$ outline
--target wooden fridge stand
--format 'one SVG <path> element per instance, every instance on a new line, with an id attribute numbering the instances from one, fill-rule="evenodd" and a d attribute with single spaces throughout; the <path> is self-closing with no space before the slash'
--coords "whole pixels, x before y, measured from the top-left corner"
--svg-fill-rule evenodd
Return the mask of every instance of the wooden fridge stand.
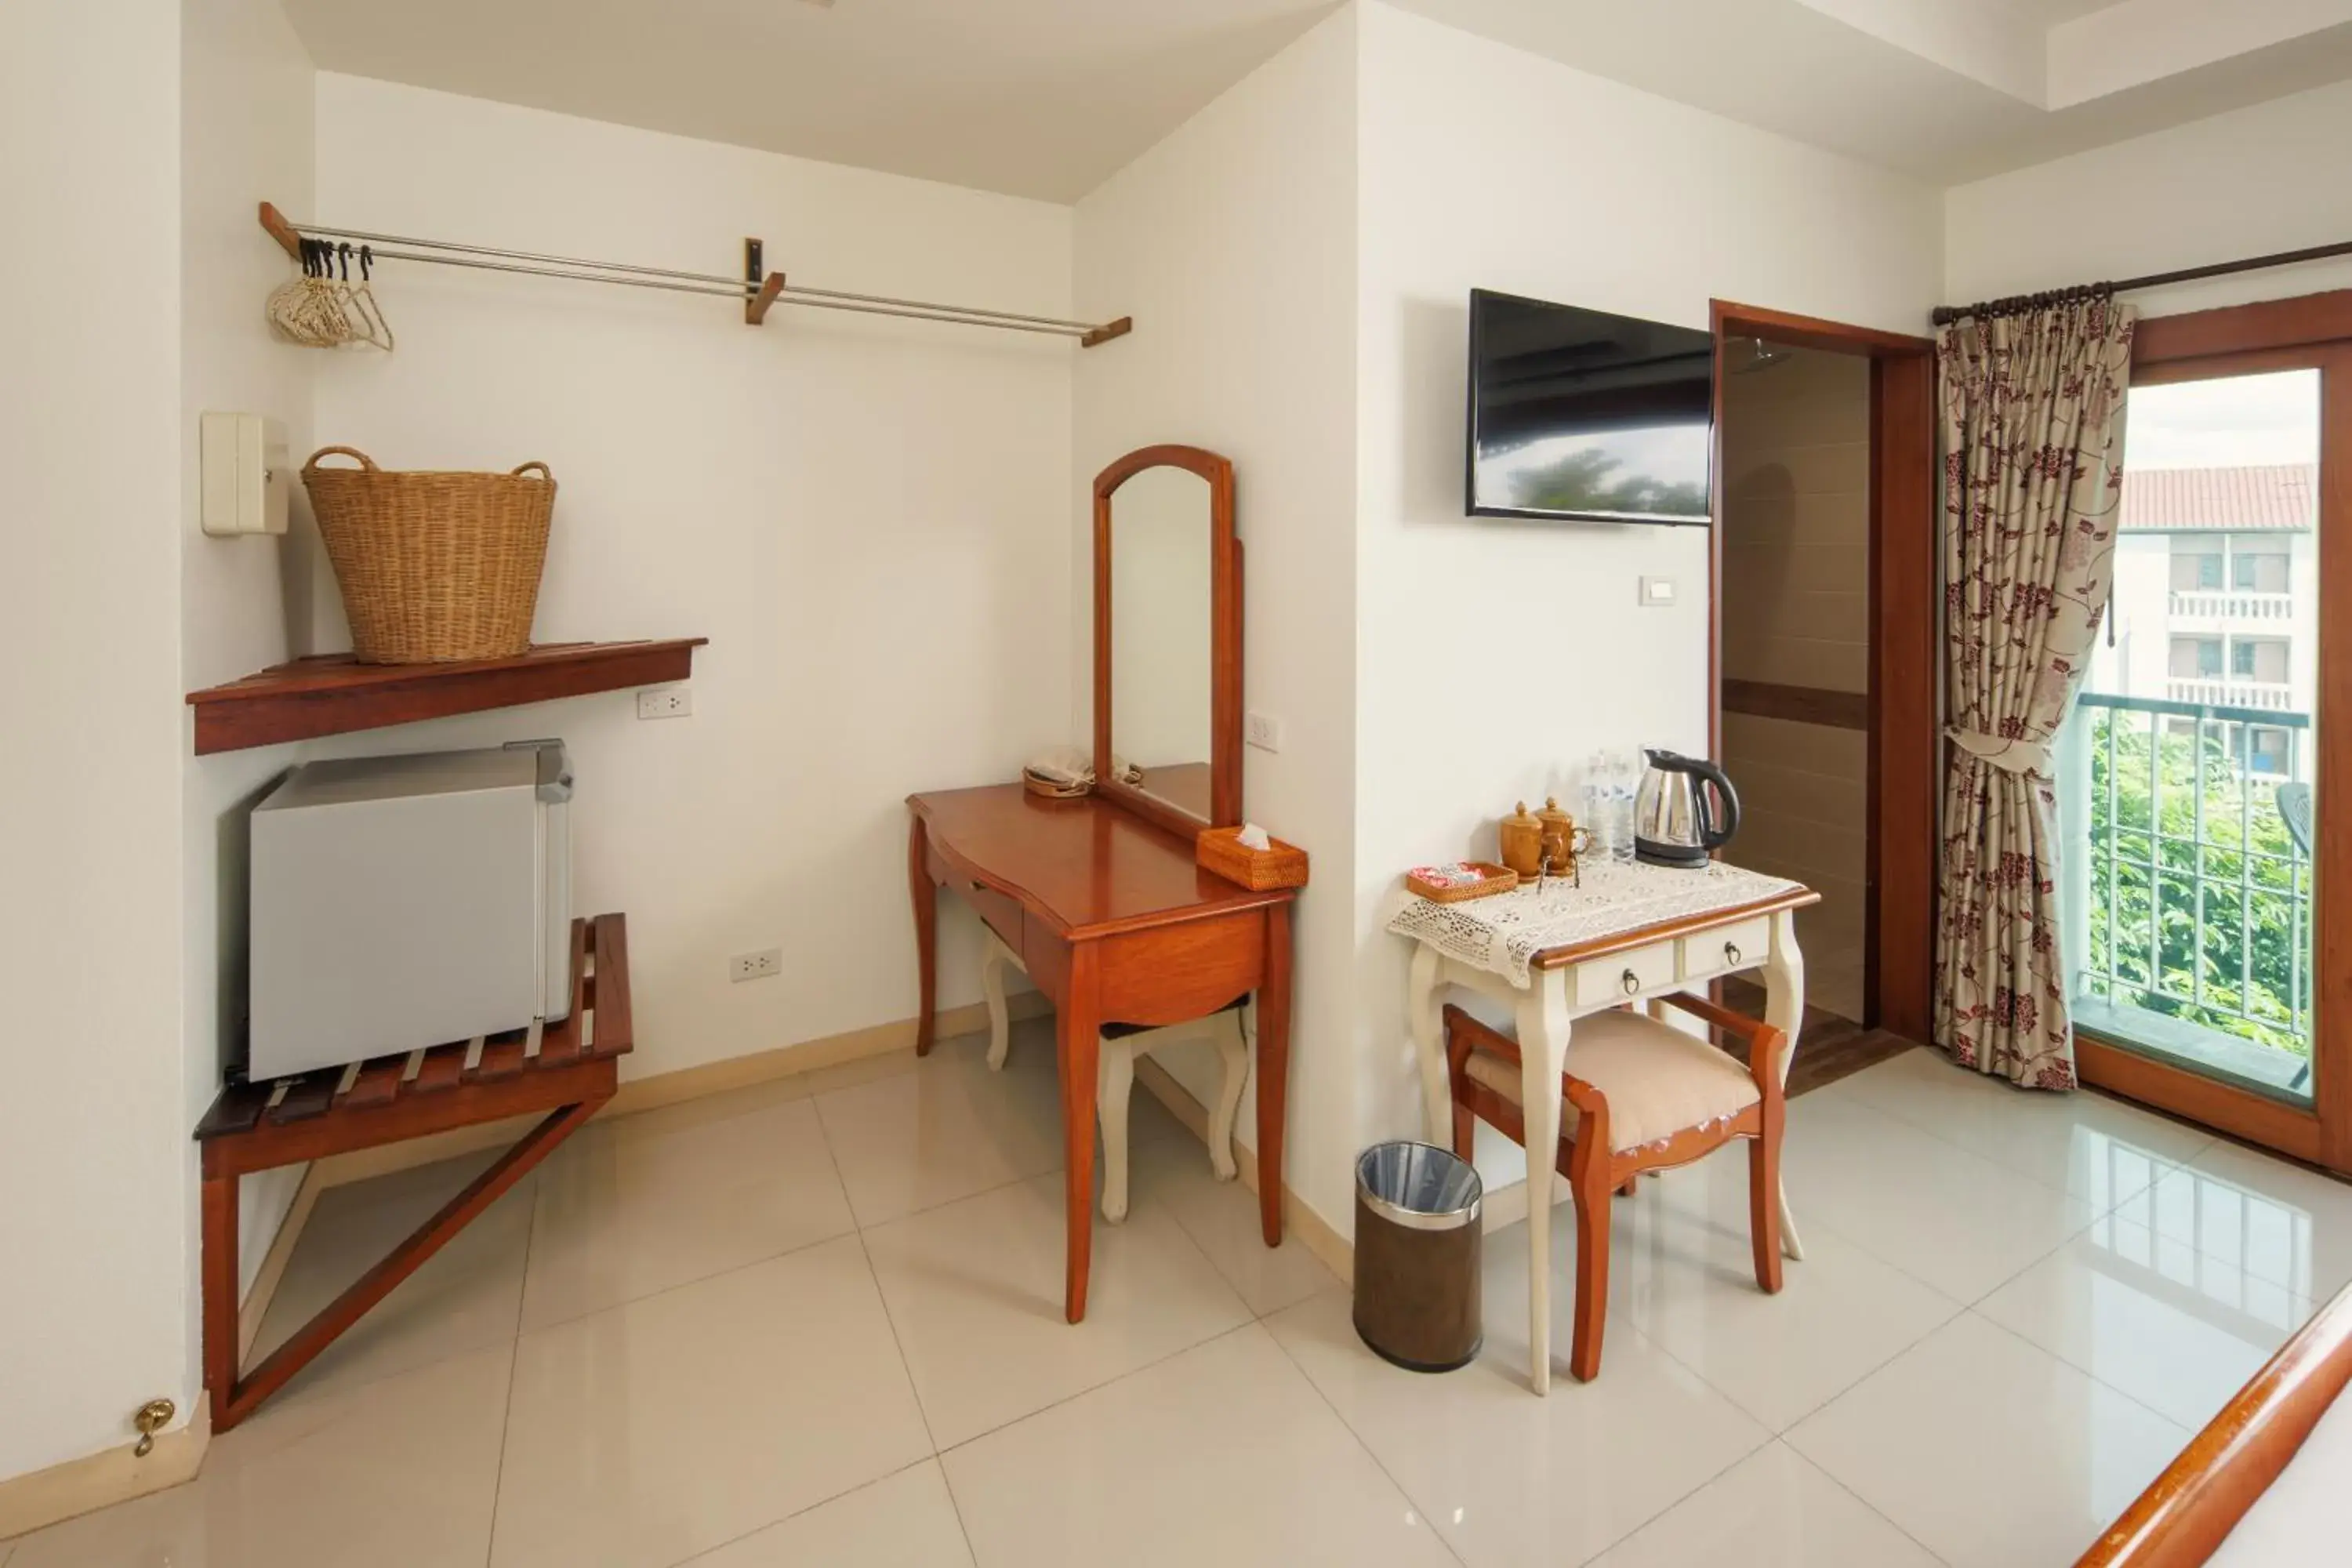
<path id="1" fill-rule="evenodd" d="M 583 1124 L 616 1091 L 618 1058 L 633 1043 L 625 916 L 614 912 L 572 923 L 570 1016 L 534 1038 L 523 1030 L 320 1070 L 284 1083 L 235 1083 L 223 1089 L 194 1132 L 202 1147 L 202 1297 L 205 1379 L 215 1434 L 234 1428 Z M 239 1347 L 238 1189 L 242 1175 L 540 1111 L 545 1116 L 531 1131 L 252 1371 L 241 1373 Z"/>

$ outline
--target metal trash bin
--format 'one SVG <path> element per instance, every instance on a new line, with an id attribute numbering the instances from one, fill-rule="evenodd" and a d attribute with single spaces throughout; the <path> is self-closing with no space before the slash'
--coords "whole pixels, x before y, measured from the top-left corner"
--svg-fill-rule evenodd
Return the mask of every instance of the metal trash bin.
<path id="1" fill-rule="evenodd" d="M 1473 1166 L 1448 1151 L 1412 1141 L 1376 1143 L 1360 1153 L 1357 1165 L 1354 1252 L 1354 1326 L 1366 1345 L 1386 1360 L 1412 1371 L 1452 1371 L 1476 1358 L 1483 1338 L 1480 1272 L 1482 1184 Z"/>

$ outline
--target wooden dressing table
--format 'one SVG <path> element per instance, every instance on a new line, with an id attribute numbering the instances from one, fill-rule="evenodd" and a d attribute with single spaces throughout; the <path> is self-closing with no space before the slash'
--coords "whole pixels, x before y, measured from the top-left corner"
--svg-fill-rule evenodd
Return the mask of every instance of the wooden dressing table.
<path id="1" fill-rule="evenodd" d="M 908 868 L 919 958 L 919 1055 L 931 1048 L 936 1006 L 937 890 L 952 889 L 1013 952 L 1055 1007 L 1065 1136 L 1067 1226 L 1065 1316 L 1074 1324 L 1085 1317 L 1093 1211 L 1099 1031 L 1108 1022 L 1158 1026 L 1201 1018 L 1256 992 L 1256 1132 L 1262 1232 L 1267 1247 L 1279 1245 L 1291 990 L 1290 908 L 1296 889 L 1252 890 L 1196 866 L 1193 838 L 1199 828 L 1241 822 L 1240 546 L 1234 533 L 1232 471 L 1224 458 L 1192 447 L 1153 447 L 1118 459 L 1095 480 L 1095 795 L 1076 800 L 1047 800 L 1012 784 L 911 795 Z M 1145 767 L 1141 787 L 1118 784 L 1110 766 L 1114 686 L 1119 693 L 1122 751 L 1178 760 Z M 1138 595 L 1183 592 L 1186 581 L 1202 589 L 1200 605 L 1142 605 Z M 1171 554 L 1206 547 L 1206 573 L 1160 570 Z M 1113 553 L 1115 493 L 1121 552 L 1155 571 L 1121 576 Z M 1204 649 L 1185 643 L 1195 627 L 1208 632 Z"/>

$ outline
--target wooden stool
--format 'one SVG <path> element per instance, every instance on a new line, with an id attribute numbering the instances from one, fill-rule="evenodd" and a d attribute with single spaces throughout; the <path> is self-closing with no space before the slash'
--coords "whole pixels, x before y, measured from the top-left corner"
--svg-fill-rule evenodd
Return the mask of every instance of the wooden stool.
<path id="1" fill-rule="evenodd" d="M 1570 1373 L 1587 1382 L 1599 1371 L 1606 1309 L 1612 1193 L 1629 1189 L 1640 1172 L 1688 1164 L 1735 1139 L 1750 1139 L 1750 1236 L 1757 1279 L 1768 1294 L 1781 1289 L 1779 1162 L 1785 1111 L 1779 1060 L 1788 1043 L 1785 1032 L 1695 997 L 1676 994 L 1658 998 L 1749 1042 L 1748 1066 L 1677 1028 L 1629 1011 L 1606 1011 L 1580 1020 L 1568 1046 L 1557 1169 L 1570 1184 L 1577 1222 L 1577 1289 Z M 1455 1153 L 1469 1158 L 1475 1120 L 1485 1121 L 1524 1144 L 1520 1056 L 1517 1043 L 1450 1004 L 1444 1011 Z"/>
<path id="2" fill-rule="evenodd" d="M 520 1030 L 321 1070 L 282 1082 L 236 1083 L 224 1088 L 194 1132 L 202 1146 L 202 1281 L 205 1381 L 215 1434 L 232 1429 L 583 1124 L 616 1091 L 617 1058 L 633 1046 L 625 916 L 616 913 L 572 921 L 571 944 L 572 1005 L 568 1017 L 541 1032 Z M 252 1371 L 239 1376 L 238 1180 L 247 1173 L 535 1112 L 549 1113 L 511 1149 Z"/>
<path id="3" fill-rule="evenodd" d="M 1221 1181 L 1235 1180 L 1238 1169 L 1232 1152 L 1232 1134 L 1247 1071 L 1246 996 L 1201 1019 L 1160 1027 L 1108 1022 L 1099 1029 L 1097 1112 L 1104 1145 L 1104 1186 L 1100 1206 L 1107 1221 L 1122 1222 L 1129 1210 L 1128 1121 L 1135 1058 L 1188 1039 L 1208 1039 L 1218 1048 L 1221 1069 L 1220 1086 L 1210 1111 L 1206 1140 L 1213 1174 Z M 1009 1055 L 1009 1018 L 1003 982 L 1004 966 L 1024 967 L 1018 955 L 991 931 L 983 928 L 982 986 L 991 1023 L 988 1066 L 1001 1071 Z"/>

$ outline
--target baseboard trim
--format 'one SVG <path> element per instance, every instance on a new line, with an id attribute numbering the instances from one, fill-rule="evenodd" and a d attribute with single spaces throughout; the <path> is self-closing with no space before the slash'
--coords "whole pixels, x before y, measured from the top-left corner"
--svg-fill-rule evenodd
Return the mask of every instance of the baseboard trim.
<path id="1" fill-rule="evenodd" d="M 917 1022 L 909 1018 L 624 1081 L 598 1119 L 624 1116 L 913 1048 Z M 524 1117 L 332 1157 L 316 1163 L 322 1187 L 332 1187 L 428 1164 L 480 1150 L 510 1145 L 536 1119 Z M 990 1025 L 984 1002 L 939 1011 L 934 1037 L 940 1039 L 985 1031 Z M 1045 1015 L 1051 1008 L 1043 994 L 1033 990 L 1008 995 L 1008 1015 L 1016 1021 Z"/>
<path id="2" fill-rule="evenodd" d="M 156 1435 L 153 1448 L 143 1458 L 132 1455 L 137 1439 L 44 1469 L 0 1481 L 0 1542 L 90 1511 L 159 1491 L 192 1479 L 199 1470 L 209 1439 L 209 1416 L 205 1403 L 200 1395 L 188 1424 Z"/>
<path id="3" fill-rule="evenodd" d="M 1286 1234 L 1296 1237 L 1344 1283 L 1352 1285 L 1353 1258 L 1351 1244 L 1285 1184 L 1283 1190 L 1283 1208 Z M 1206 1147 L 1208 1115 L 1206 1107 L 1159 1063 L 1148 1057 L 1139 1057 L 1134 1063 L 1136 1081 L 1146 1089 Z M 1236 1160 L 1243 1184 L 1254 1194 L 1261 1190 L 1254 1153 L 1238 1149 Z"/>
<path id="4" fill-rule="evenodd" d="M 132 1457 L 135 1440 L 42 1470 L 0 1480 L 0 1542 L 88 1512 L 182 1484 L 197 1475 L 209 1441 L 209 1401 L 200 1388 L 189 1424 L 157 1435 L 154 1448 L 144 1458 Z M 309 1164 L 250 1287 L 239 1303 L 239 1362 L 249 1358 L 259 1330 L 294 1249 L 325 1185 L 320 1162 Z"/>

